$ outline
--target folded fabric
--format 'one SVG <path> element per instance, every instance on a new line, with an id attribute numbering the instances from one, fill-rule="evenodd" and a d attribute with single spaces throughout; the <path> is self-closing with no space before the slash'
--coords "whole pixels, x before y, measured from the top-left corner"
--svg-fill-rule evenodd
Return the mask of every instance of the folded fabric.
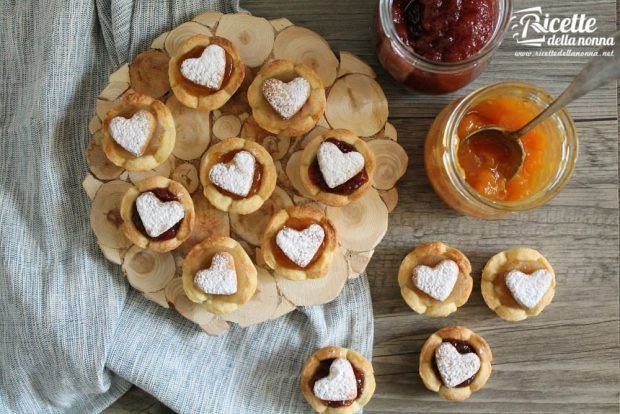
<path id="1" fill-rule="evenodd" d="M 118 267 L 106 261 L 97 248 L 89 223 L 89 202 L 80 183 L 86 173 L 85 150 L 89 140 L 88 122 L 94 112 L 95 98 L 114 69 L 146 48 L 155 36 L 210 8 L 231 13 L 239 7 L 236 1 L 162 0 L 158 1 L 102 0 L 90 1 L 44 0 L 4 3 L 0 8 L 0 39 L 4 47 L 0 69 L 0 412 L 28 413 L 59 412 L 100 412 L 135 383 L 178 412 L 257 413 L 292 413 L 309 411 L 298 389 L 298 375 L 304 361 L 316 348 L 330 344 L 354 348 L 369 358 L 372 347 L 372 309 L 366 276 L 349 282 L 339 298 L 326 306 L 301 309 L 277 320 L 244 329 L 235 327 L 221 337 L 210 337 L 172 311 L 148 302 L 128 286 Z"/>

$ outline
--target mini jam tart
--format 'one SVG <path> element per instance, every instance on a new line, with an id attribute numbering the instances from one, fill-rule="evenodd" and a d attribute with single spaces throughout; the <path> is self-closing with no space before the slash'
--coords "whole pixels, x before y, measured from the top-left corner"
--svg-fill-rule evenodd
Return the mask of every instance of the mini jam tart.
<path id="1" fill-rule="evenodd" d="M 298 136 L 304 134 L 312 129 L 324 113 L 326 102 L 325 92 L 320 77 L 308 66 L 284 60 L 275 60 L 263 66 L 248 89 L 248 101 L 252 109 L 252 116 L 263 129 L 274 134 L 282 134 L 288 136 Z"/>
<path id="2" fill-rule="evenodd" d="M 121 216 L 123 220 L 121 228 L 126 237 L 139 247 L 146 248 L 159 252 L 166 252 L 174 249 L 189 237 L 193 229 L 195 216 L 193 201 L 188 191 L 179 183 L 161 176 L 156 176 L 142 180 L 126 192 L 121 203 Z"/>
<path id="3" fill-rule="evenodd" d="M 294 206 L 279 211 L 270 219 L 262 239 L 261 249 L 265 263 L 278 275 L 293 280 L 315 279 L 324 276 L 329 271 L 337 244 L 336 230 L 330 220 L 321 212 L 313 207 L 305 206 Z"/>
<path id="4" fill-rule="evenodd" d="M 243 82 L 245 71 L 245 66 L 241 61 L 234 45 L 227 39 L 215 36 L 195 35 L 184 42 L 179 48 L 177 54 L 171 58 L 168 71 L 170 83 L 173 93 L 181 103 L 188 107 L 209 111 L 222 107 L 235 93 Z"/>
<path id="5" fill-rule="evenodd" d="M 402 296 L 406 303 L 417 313 L 431 316 L 444 317 L 454 312 L 468 300 L 472 290 L 473 280 L 471 276 L 471 265 L 468 259 L 461 251 L 450 247 L 441 242 L 431 242 L 418 247 L 407 255 L 401 263 L 398 276 L 398 280 Z"/>
<path id="6" fill-rule="evenodd" d="M 210 201 L 212 205 L 221 210 L 239 214 L 248 214 L 258 210 L 274 191 L 277 175 L 272 157 L 265 148 L 254 142 L 238 138 L 228 138 L 211 147 L 202 158 L 200 168 L 200 179 L 204 189 L 204 195 Z"/>
<path id="7" fill-rule="evenodd" d="M 108 111 L 103 121 L 103 134 L 102 147 L 106 156 L 112 163 L 129 171 L 144 171 L 152 169 L 158 166 L 168 159 L 174 148 L 176 137 L 175 124 L 171 113 L 167 106 L 160 101 L 139 93 L 131 92 L 126 95 Z"/>
<path id="8" fill-rule="evenodd" d="M 346 129 L 336 129 L 327 131 L 312 139 L 306 146 L 301 157 L 300 167 L 301 181 L 305 188 L 314 199 L 328 205 L 335 206 L 343 206 L 357 199 L 366 193 L 371 187 L 376 164 L 374 154 L 365 142 Z"/>
<path id="9" fill-rule="evenodd" d="M 419 373 L 426 387 L 430 390 L 438 393 L 447 400 L 462 401 L 470 397 L 472 393 L 481 389 L 486 383 L 492 372 L 492 354 L 489 346 L 484 339 L 465 327 L 455 326 L 440 329 L 428 338 L 420 351 Z"/>
<path id="10" fill-rule="evenodd" d="M 375 381 L 373 368 L 370 362 L 355 351 L 334 346 L 329 346 L 317 350 L 306 362 L 302 370 L 300 382 L 302 393 L 314 410 L 319 413 L 336 414 L 353 414 L 361 410 L 371 399 L 375 390 Z"/>
<path id="11" fill-rule="evenodd" d="M 498 253 L 488 261 L 483 270 L 481 284 L 481 289 L 484 300 L 488 307 L 493 310 L 503 319 L 510 321 L 519 321 L 539 314 L 552 300 L 554 296 L 556 283 L 554 270 L 548 261 L 538 251 L 528 248 L 515 248 Z"/>
<path id="12" fill-rule="evenodd" d="M 229 313 L 234 311 L 242 305 L 249 301 L 256 291 L 257 283 L 257 271 L 252 261 L 238 242 L 228 237 L 216 237 L 202 241 L 191 249 L 184 260 L 182 270 L 182 278 L 184 291 L 190 300 L 203 306 L 207 311 L 218 314 Z"/>

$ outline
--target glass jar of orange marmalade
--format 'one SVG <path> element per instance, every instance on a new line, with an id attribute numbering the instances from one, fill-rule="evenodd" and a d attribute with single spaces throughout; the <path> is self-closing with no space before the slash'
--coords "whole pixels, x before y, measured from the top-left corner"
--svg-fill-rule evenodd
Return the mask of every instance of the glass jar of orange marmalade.
<path id="1" fill-rule="evenodd" d="M 485 219 L 496 219 L 504 217 L 513 212 L 537 208 L 555 196 L 568 181 L 575 167 L 578 151 L 578 142 L 574 124 L 566 110 L 559 111 L 521 138 L 525 153 L 525 161 L 517 174 L 512 179 L 502 175 L 502 160 L 504 156 L 500 146 L 486 145 L 475 147 L 461 146 L 461 140 L 474 131 L 485 126 L 497 126 L 516 131 L 554 101 L 552 97 L 543 90 L 531 84 L 516 82 L 503 82 L 476 90 L 463 98 L 452 103 L 442 110 L 433 122 L 425 142 L 425 165 L 428 177 L 438 195 L 449 205 L 461 213 Z"/>

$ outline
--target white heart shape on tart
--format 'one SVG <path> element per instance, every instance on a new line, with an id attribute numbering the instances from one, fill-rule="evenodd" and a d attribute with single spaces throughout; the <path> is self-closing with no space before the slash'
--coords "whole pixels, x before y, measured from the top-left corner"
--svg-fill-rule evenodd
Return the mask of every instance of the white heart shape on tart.
<path id="1" fill-rule="evenodd" d="M 253 183 L 256 166 L 256 159 L 249 151 L 240 151 L 234 155 L 232 162 L 230 164 L 220 163 L 215 164 L 209 171 L 209 177 L 212 183 L 225 190 L 236 195 L 244 197 L 248 195 Z"/>
<path id="2" fill-rule="evenodd" d="M 187 79 L 197 84 L 216 90 L 221 87 L 225 75 L 226 65 L 226 52 L 220 45 L 211 44 L 205 48 L 200 57 L 196 58 L 190 58 L 186 59 L 182 62 L 180 70 L 182 75 Z"/>
<path id="3" fill-rule="evenodd" d="M 230 295 L 237 292 L 237 276 L 232 255 L 226 252 L 214 254 L 211 265 L 208 269 L 203 269 L 197 272 L 194 279 L 194 283 L 199 289 L 208 294 L 221 295 Z"/>
<path id="4" fill-rule="evenodd" d="M 151 237 L 157 237 L 167 231 L 184 218 L 184 209 L 182 204 L 177 201 L 171 201 L 163 202 L 152 192 L 146 192 L 139 195 L 136 200 L 136 206 L 137 210 L 146 232 Z"/>
<path id="5" fill-rule="evenodd" d="M 548 270 L 540 269 L 529 275 L 516 270 L 510 271 L 506 276 L 505 283 L 516 301 L 521 305 L 529 309 L 533 308 L 538 304 L 550 287 L 552 280 L 552 274 Z"/>
<path id="6" fill-rule="evenodd" d="M 324 240 L 325 234 L 323 227 L 317 224 L 312 224 L 302 231 L 287 227 L 282 228 L 276 235 L 276 244 L 288 258 L 299 266 L 305 268 L 311 262 Z"/>
<path id="7" fill-rule="evenodd" d="M 324 179 L 329 188 L 334 188 L 348 181 L 360 172 L 364 168 L 365 160 L 362 154 L 356 151 L 352 151 L 344 154 L 334 143 L 326 141 L 321 144 L 317 153 L 318 164 Z"/>
<path id="8" fill-rule="evenodd" d="M 459 267 L 454 261 L 446 259 L 437 264 L 435 267 L 431 267 L 423 265 L 416 266 L 413 270 L 413 284 L 419 289 L 436 300 L 443 301 L 449 297 L 457 281 L 459 273 Z"/>
<path id="9" fill-rule="evenodd" d="M 310 85 L 308 81 L 302 77 L 297 77 L 287 83 L 281 81 L 273 78 L 268 79 L 263 82 L 262 92 L 266 100 L 270 105 L 279 115 L 285 119 L 290 119 L 302 108 L 310 95 Z"/>
<path id="10" fill-rule="evenodd" d="M 329 375 L 315 382 L 313 388 L 313 392 L 316 397 L 325 401 L 347 401 L 357 399 L 357 385 L 355 375 L 351 363 L 345 358 L 337 358 L 331 363 L 329 371 Z"/>
<path id="11" fill-rule="evenodd" d="M 447 387 L 452 388 L 457 386 L 475 375 L 480 369 L 480 357 L 475 353 L 460 354 L 456 348 L 450 342 L 443 342 L 435 352 L 435 358 L 437 367 L 443 382 Z"/>
<path id="12" fill-rule="evenodd" d="M 135 156 L 138 157 L 142 155 L 146 149 L 155 129 L 155 125 L 156 121 L 153 115 L 147 110 L 138 110 L 132 117 L 128 119 L 121 116 L 117 116 L 111 119 L 109 126 L 110 134 L 113 140 L 123 148 Z"/>

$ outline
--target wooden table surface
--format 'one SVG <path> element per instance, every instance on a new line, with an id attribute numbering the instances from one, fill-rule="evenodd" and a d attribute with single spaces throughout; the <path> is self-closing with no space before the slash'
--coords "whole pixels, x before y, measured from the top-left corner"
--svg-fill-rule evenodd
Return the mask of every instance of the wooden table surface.
<path id="1" fill-rule="evenodd" d="M 557 96 L 588 58 L 565 57 L 545 58 L 515 56 L 515 51 L 524 50 L 510 36 L 506 38 L 487 71 L 475 82 L 463 90 L 444 96 L 420 96 L 404 92 L 377 63 L 371 38 L 371 26 L 376 0 L 315 0 L 311 1 L 251 0 L 241 4 L 254 14 L 268 18 L 287 17 L 295 23 L 315 30 L 327 39 L 335 50 L 348 50 L 362 57 L 375 68 L 389 101 L 390 120 L 398 129 L 398 140 L 408 151 L 410 163 L 406 177 L 399 183 L 400 199 L 397 209 L 390 216 L 390 228 L 368 268 L 375 318 L 374 354 L 373 363 L 377 377 L 377 391 L 365 413 L 509 413 L 619 413 L 620 348 L 618 246 L 618 119 L 616 86 L 609 85 L 575 102 L 569 108 L 578 129 L 580 148 L 578 164 L 572 179 L 560 195 L 538 210 L 517 214 L 500 221 L 484 221 L 459 215 L 441 201 L 430 186 L 423 167 L 423 139 L 434 117 L 448 102 L 477 87 L 500 81 L 514 79 L 536 83 Z M 448 318 L 431 318 L 418 315 L 409 309 L 401 298 L 396 276 L 401 259 L 419 243 L 441 240 L 462 250 L 471 259 L 475 283 L 469 302 Z M 515 323 L 504 322 L 485 306 L 480 291 L 479 275 L 486 260 L 498 251 L 517 245 L 538 248 L 556 269 L 558 287 L 553 303 L 538 317 Z M 425 389 L 418 374 L 419 351 L 426 338 L 438 328 L 457 324 L 467 326 L 486 338 L 494 353 L 493 374 L 485 388 L 462 404 L 449 403 Z M 616 28 L 616 2 L 609 0 L 515 0 L 515 10 L 538 6 L 551 15 L 569 16 L 576 12 L 597 18 L 598 34 L 611 34 Z M 134 389 L 111 407 L 110 412 L 163 412 L 168 410 L 142 391 Z"/>

